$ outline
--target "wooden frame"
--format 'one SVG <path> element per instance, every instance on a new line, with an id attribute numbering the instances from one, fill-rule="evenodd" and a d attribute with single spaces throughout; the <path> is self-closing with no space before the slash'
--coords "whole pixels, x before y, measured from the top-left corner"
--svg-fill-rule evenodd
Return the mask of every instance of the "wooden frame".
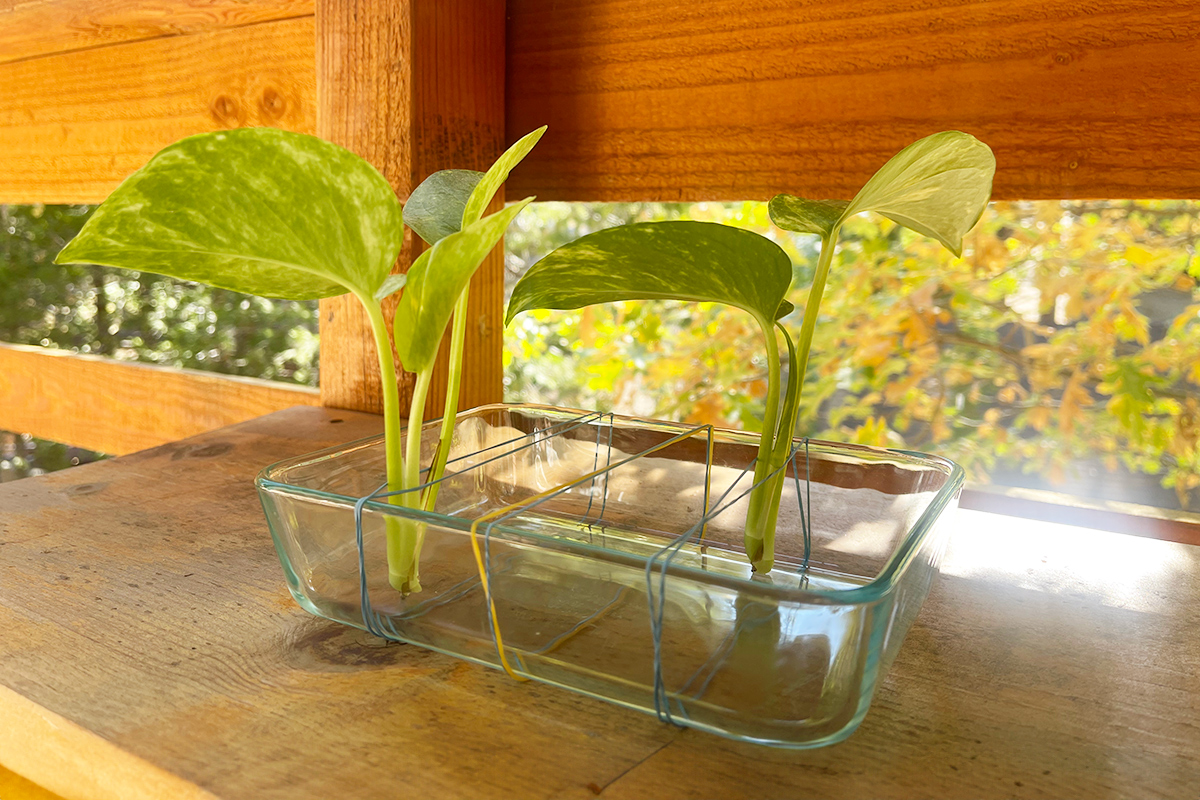
<path id="1" fill-rule="evenodd" d="M 92 450 L 118 455 L 170 442 L 296 405 L 319 405 L 317 390 L 277 382 L 124 362 L 33 347 L 0 344 L 0 409 L 4 409 L 0 428 L 33 433 L 52 432 L 54 439 Z"/>

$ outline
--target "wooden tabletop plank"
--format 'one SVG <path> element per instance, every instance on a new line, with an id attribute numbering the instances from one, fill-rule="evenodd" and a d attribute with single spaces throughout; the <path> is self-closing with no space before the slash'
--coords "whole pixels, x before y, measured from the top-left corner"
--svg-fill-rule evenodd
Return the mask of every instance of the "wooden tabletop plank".
<path id="1" fill-rule="evenodd" d="M 552 688 L 512 682 L 501 673 L 408 646 L 386 645 L 361 632 L 314 618 L 297 608 L 286 591 L 251 482 L 256 471 L 275 460 L 376 432 L 377 416 L 299 407 L 145 452 L 0 487 L 0 721 L 12 724 L 14 703 L 27 702 L 144 767 L 112 774 L 85 754 L 76 758 L 117 797 L 147 796 L 146 782 L 171 775 L 200 796 L 227 798 L 487 797 L 916 796 L 1039 797 L 1183 796 L 1200 784 L 1200 548 L 976 512 L 963 512 L 943 572 L 861 728 L 845 744 L 810 752 L 769 750 L 663 725 L 649 717 Z M 24 737 L 0 738 L 0 762 L 65 797 L 82 796 L 61 767 L 73 754 L 49 752 L 27 724 Z"/>

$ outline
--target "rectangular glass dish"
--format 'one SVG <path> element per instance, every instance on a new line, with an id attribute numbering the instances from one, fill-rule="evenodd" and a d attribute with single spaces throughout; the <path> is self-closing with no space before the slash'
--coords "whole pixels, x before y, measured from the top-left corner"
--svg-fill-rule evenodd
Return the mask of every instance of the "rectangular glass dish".
<path id="1" fill-rule="evenodd" d="M 509 666 L 519 675 L 653 714 L 672 722 L 743 740 L 799 749 L 841 741 L 857 727 L 936 575 L 964 475 L 958 466 L 937 456 L 800 439 L 789 462 L 775 539 L 776 565 L 767 575 L 753 573 L 742 546 L 743 528 L 758 437 L 752 434 L 538 406 L 492 405 L 459 414 L 445 479 L 439 485 L 435 513 L 407 509 L 376 496 L 386 477 L 382 436 L 274 464 L 256 482 L 290 591 L 300 605 L 316 615 L 489 666 L 500 666 L 499 631 Z M 420 591 L 404 596 L 389 585 L 385 537 L 399 525 L 421 532 Z M 429 464 L 441 423 L 424 428 L 422 464 Z M 473 549 L 473 536 L 485 569 L 482 574 Z M 486 575 L 495 617 L 483 590 Z"/>

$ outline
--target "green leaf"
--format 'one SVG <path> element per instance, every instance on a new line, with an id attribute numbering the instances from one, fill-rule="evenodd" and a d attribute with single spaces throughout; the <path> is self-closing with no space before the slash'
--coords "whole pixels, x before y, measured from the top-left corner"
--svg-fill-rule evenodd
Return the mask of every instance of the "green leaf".
<path id="1" fill-rule="evenodd" d="M 780 194 L 771 199 L 768 208 L 770 218 L 775 225 L 782 229 L 795 232 L 816 234 L 824 236 L 841 220 L 843 212 L 849 204 L 847 201 L 833 200 L 809 200 L 785 194 Z"/>
<path id="2" fill-rule="evenodd" d="M 990 198 L 995 159 L 990 148 L 969 134 L 956 131 L 946 131 L 923 138 L 905 148 L 885 164 L 858 193 L 842 214 L 842 219 L 867 211 L 874 211 L 884 215 L 901 225 L 935 238 L 957 255 L 961 255 L 963 235 L 973 227 L 984 211 Z"/>
<path id="3" fill-rule="evenodd" d="M 469 170 L 444 170 L 432 174 L 414 190 L 404 208 L 404 222 L 426 242 L 432 244 L 478 220 L 510 173 L 534 147 L 546 130 L 544 126 L 519 139 L 485 173 Z"/>
<path id="4" fill-rule="evenodd" d="M 394 325 L 396 350 L 405 369 L 412 372 L 420 372 L 432 366 L 441 340 L 454 309 L 455 303 L 486 256 L 500 240 L 509 224 L 533 198 L 527 198 L 443 238 L 420 256 L 408 271 L 407 283 L 396 312 Z"/>
<path id="5" fill-rule="evenodd" d="M 506 316 L 506 325 L 520 312 L 533 309 L 573 309 L 592 304 L 635 299 L 665 299 L 720 302 L 739 307 L 753 314 L 768 331 L 777 314 L 791 311 L 783 302 L 793 274 L 790 259 L 779 246 L 756 233 L 715 223 L 688 221 L 674 221 L 628 225 L 594 232 L 556 250 L 531 267 L 515 287 Z"/>
<path id="6" fill-rule="evenodd" d="M 519 164 L 538 142 L 548 127 L 542 126 L 521 138 L 506 150 L 491 166 L 482 180 L 474 188 L 463 212 L 461 222 L 464 227 L 478 221 L 500 187 L 507 179 L 512 169 Z"/>
<path id="7" fill-rule="evenodd" d="M 441 170 L 430 175 L 413 191 L 404 207 L 403 221 L 427 243 L 432 244 L 447 236 L 460 230 L 464 210 L 472 192 L 484 177 L 485 173 L 471 170 Z"/>
<path id="8" fill-rule="evenodd" d="M 374 295 L 375 300 L 381 301 L 398 291 L 404 288 L 407 282 L 408 274 L 397 274 L 389 275 Z"/>
<path id="9" fill-rule="evenodd" d="M 299 300 L 338 295 L 350 290 L 369 298 L 385 282 L 402 244 L 402 209 L 386 179 L 354 153 L 315 137 L 266 128 L 249 128 L 190 136 L 164 149 L 125 181 L 109 197 L 55 260 L 59 263 L 91 263 L 154 272 L 245 293 Z"/>

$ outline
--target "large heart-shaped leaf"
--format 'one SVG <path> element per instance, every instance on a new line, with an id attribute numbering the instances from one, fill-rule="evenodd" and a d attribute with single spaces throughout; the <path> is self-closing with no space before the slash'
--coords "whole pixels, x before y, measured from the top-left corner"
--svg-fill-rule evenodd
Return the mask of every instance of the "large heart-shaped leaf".
<path id="1" fill-rule="evenodd" d="M 114 191 L 56 259 L 59 263 L 91 263 L 149 271 L 246 293 L 291 299 L 312 299 L 354 291 L 369 298 L 385 281 L 402 246 L 402 208 L 388 183 L 371 165 L 349 151 L 314 137 L 264 127 L 203 134 L 184 139 L 162 150 Z"/>
<path id="2" fill-rule="evenodd" d="M 860 212 L 875 211 L 906 227 L 937 239 L 957 255 L 961 255 L 962 238 L 980 218 L 990 197 L 996 162 L 990 148 L 969 134 L 956 131 L 946 131 L 926 137 L 908 146 L 880 168 L 849 204 L 839 201 L 814 201 L 782 194 L 772 199 L 768 208 L 773 222 L 785 230 L 826 235 L 844 220 Z"/>
<path id="3" fill-rule="evenodd" d="M 899 224 L 937 239 L 957 255 L 961 255 L 962 238 L 979 220 L 989 201 L 996 162 L 991 149 L 971 135 L 957 131 L 946 131 L 923 138 L 905 148 L 880 169 L 858 193 L 843 213 L 843 219 L 868 210 L 881 213 Z"/>
<path id="4" fill-rule="evenodd" d="M 546 130 L 545 125 L 520 139 L 501 155 L 486 173 L 469 170 L 444 170 L 431 174 L 412 192 L 404 209 L 404 222 L 426 242 L 432 244 L 478 220 L 514 167 L 519 164 L 536 144 Z"/>
<path id="5" fill-rule="evenodd" d="M 773 320 L 791 310 L 784 300 L 793 274 L 790 259 L 778 245 L 756 233 L 715 223 L 688 221 L 672 221 L 627 225 L 591 233 L 556 250 L 531 267 L 516 285 L 507 311 L 506 324 L 522 311 L 541 308 L 568 309 L 618 300 L 657 299 L 722 302 L 752 313 L 768 330 Z"/>
<path id="6" fill-rule="evenodd" d="M 396 312 L 394 324 L 396 349 L 404 368 L 412 372 L 419 372 L 433 365 L 441 340 L 458 299 L 487 255 L 500 240 L 509 224 L 533 198 L 527 198 L 458 231 L 442 238 L 416 260 L 407 273 L 407 281 Z"/>

